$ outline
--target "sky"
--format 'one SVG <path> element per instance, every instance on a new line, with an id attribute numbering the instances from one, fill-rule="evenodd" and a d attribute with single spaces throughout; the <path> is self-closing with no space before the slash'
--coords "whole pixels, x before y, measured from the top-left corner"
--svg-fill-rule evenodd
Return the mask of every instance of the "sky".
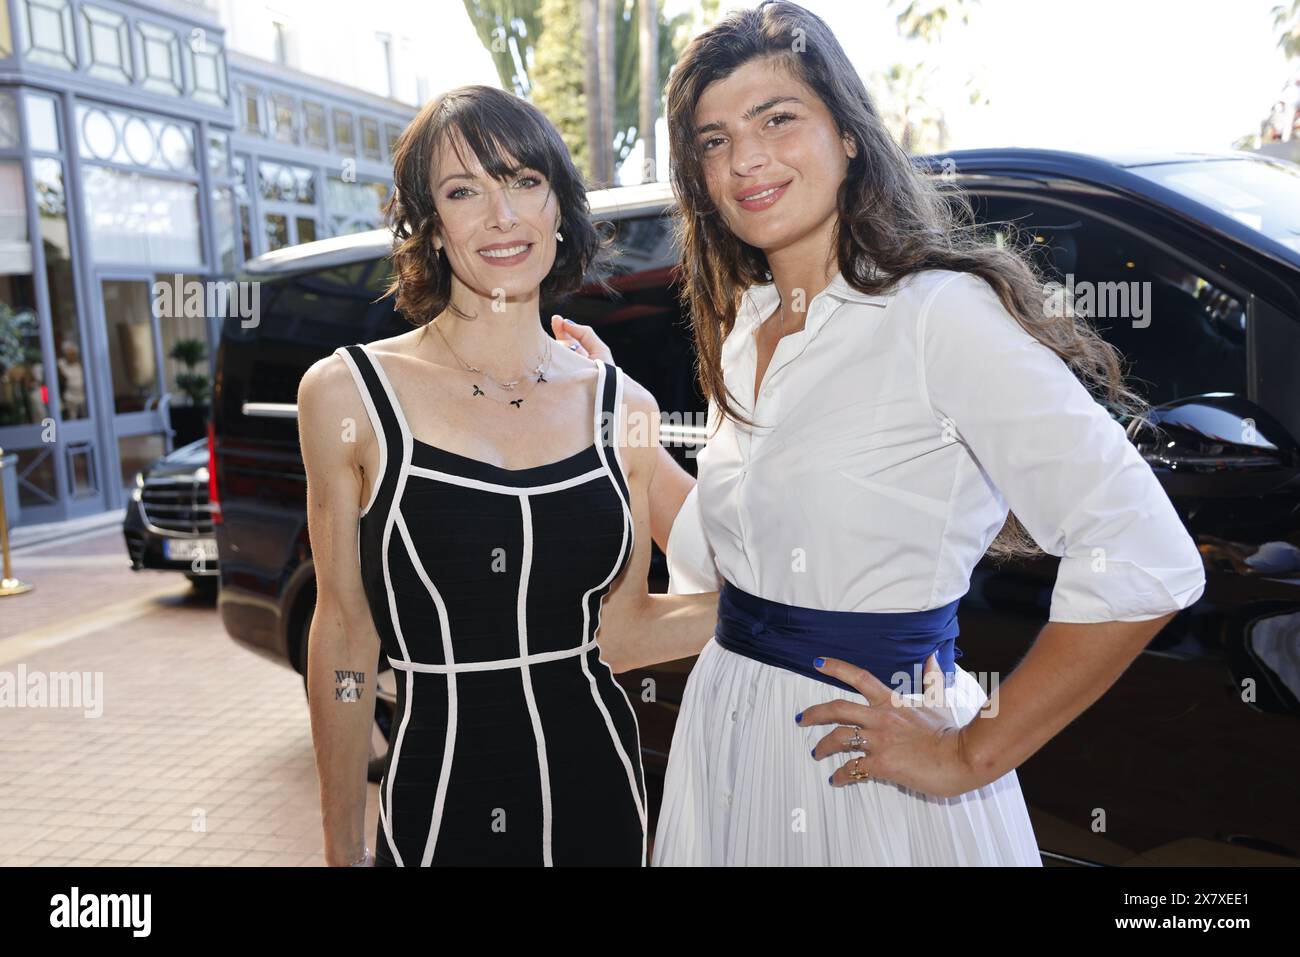
<path id="1" fill-rule="evenodd" d="M 1288 79 L 1297 75 L 1300 63 L 1287 64 L 1277 47 L 1270 9 L 1284 0 L 984 0 L 974 7 L 970 26 L 952 25 L 945 39 L 930 46 L 898 38 L 895 9 L 882 0 L 805 0 L 804 5 L 827 21 L 862 76 L 868 77 L 896 62 L 923 62 L 935 69 L 935 99 L 943 105 L 952 138 L 949 149 L 1014 146 L 1105 152 L 1150 149 L 1227 150 L 1238 137 L 1255 131 Z M 438 77 L 473 77 L 459 82 L 496 82 L 459 1 L 441 0 L 460 10 L 464 24 L 447 24 L 445 55 L 438 56 Z M 989 103 L 972 107 L 966 98 L 964 81 L 976 76 Z M 694 0 L 666 0 L 669 15 L 695 7 Z M 660 121 L 659 170 L 666 169 L 666 134 Z M 624 166 L 630 176 L 641 171 L 639 148 Z M 757 4 L 723 0 L 723 11 Z"/>
<path id="2" fill-rule="evenodd" d="M 1238 137 L 1255 131 L 1287 79 L 1300 71 L 1300 62 L 1288 66 L 1277 45 L 1270 10 L 1283 0 L 986 0 L 974 7 L 970 25 L 952 24 L 944 40 L 930 46 L 898 39 L 895 12 L 882 0 L 805 0 L 803 5 L 826 21 L 864 78 L 898 61 L 932 63 L 955 149 L 1008 146 L 1107 151 L 1135 148 L 1228 150 Z M 963 92 L 963 80 L 978 75 L 989 104 L 972 108 Z M 757 5 L 724 2 L 724 9 Z"/>

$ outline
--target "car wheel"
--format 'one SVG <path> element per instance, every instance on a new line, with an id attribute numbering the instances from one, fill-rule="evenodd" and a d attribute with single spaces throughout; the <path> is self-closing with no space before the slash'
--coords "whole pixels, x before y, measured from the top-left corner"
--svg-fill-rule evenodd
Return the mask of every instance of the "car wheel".
<path id="1" fill-rule="evenodd" d="M 392 729 L 396 713 L 396 675 L 388 663 L 386 655 L 381 652 L 376 668 L 374 705 L 375 711 L 371 727 L 367 779 L 371 782 L 380 782 L 387 769 L 391 754 L 390 742 Z M 301 629 L 299 661 L 303 664 L 302 676 L 305 695 L 309 695 L 307 673 L 308 640 L 312 616 L 308 614 Z"/>

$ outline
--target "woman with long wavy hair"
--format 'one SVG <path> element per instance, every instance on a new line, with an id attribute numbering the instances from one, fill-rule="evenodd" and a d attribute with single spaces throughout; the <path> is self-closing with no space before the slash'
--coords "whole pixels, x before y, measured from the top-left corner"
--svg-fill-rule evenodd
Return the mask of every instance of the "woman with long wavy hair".
<path id="1" fill-rule="evenodd" d="M 681 512 L 654 518 L 672 526 L 668 555 L 674 592 L 721 589 L 717 629 L 689 676 L 671 747 L 654 853 L 655 864 L 1041 865 L 1015 769 L 1107 690 L 1159 629 L 1203 592 L 1205 579 L 1198 552 L 1153 474 L 1093 392 L 1120 415 L 1141 414 L 1143 401 L 1124 385 L 1119 354 L 1069 310 L 1044 309 L 1044 274 L 1018 245 L 1001 246 L 977 233 L 968 204 L 945 199 L 892 140 L 860 78 L 826 24 L 797 4 L 770 2 L 731 15 L 692 41 L 669 77 L 667 111 L 684 285 L 709 412 L 709 442 L 699 455 L 696 489 L 650 499 Z M 957 606 L 981 557 L 1037 553 L 1061 556 L 1048 623 L 1015 671 L 990 692 L 956 662 Z M 584 326 L 568 331 L 591 352 L 602 346 Z M 682 484 L 681 472 L 660 467 L 655 484 Z"/>

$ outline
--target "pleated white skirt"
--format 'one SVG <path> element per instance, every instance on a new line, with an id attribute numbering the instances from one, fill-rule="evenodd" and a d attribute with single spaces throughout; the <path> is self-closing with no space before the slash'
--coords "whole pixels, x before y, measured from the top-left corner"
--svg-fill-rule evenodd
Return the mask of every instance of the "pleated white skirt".
<path id="1" fill-rule="evenodd" d="M 1041 858 L 1015 770 L 977 790 L 947 799 L 918 793 L 891 783 L 871 780 L 841 788 L 828 785 L 827 777 L 852 756 L 840 753 L 817 762 L 809 752 L 834 726 L 799 727 L 793 717 L 809 706 L 839 698 L 865 703 L 861 695 L 739 655 L 709 640 L 690 674 L 673 736 L 652 857 L 653 866 L 818 865 L 943 865 L 1042 866 Z M 958 666 L 947 704 L 956 722 L 968 723 L 988 697 L 976 679 Z"/>

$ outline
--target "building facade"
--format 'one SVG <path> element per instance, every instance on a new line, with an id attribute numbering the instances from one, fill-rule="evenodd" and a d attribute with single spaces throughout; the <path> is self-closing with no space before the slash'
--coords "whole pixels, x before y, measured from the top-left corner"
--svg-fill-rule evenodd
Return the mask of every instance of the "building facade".
<path id="1" fill-rule="evenodd" d="M 124 506 L 139 470 L 175 445 L 174 423 L 184 409 L 205 413 L 219 330 L 219 316 L 161 305 L 159 282 L 178 292 L 191 282 L 228 279 L 246 258 L 287 245 L 375 227 L 391 188 L 390 148 L 427 92 L 425 77 L 402 99 L 306 74 L 287 65 L 228 48 L 222 5 L 153 0 L 0 0 L 0 444 L 18 489 L 8 517 L 11 526 L 66 519 Z M 390 60 L 377 79 L 395 95 L 398 76 Z M 277 59 L 290 61 L 287 36 L 274 26 Z"/>

